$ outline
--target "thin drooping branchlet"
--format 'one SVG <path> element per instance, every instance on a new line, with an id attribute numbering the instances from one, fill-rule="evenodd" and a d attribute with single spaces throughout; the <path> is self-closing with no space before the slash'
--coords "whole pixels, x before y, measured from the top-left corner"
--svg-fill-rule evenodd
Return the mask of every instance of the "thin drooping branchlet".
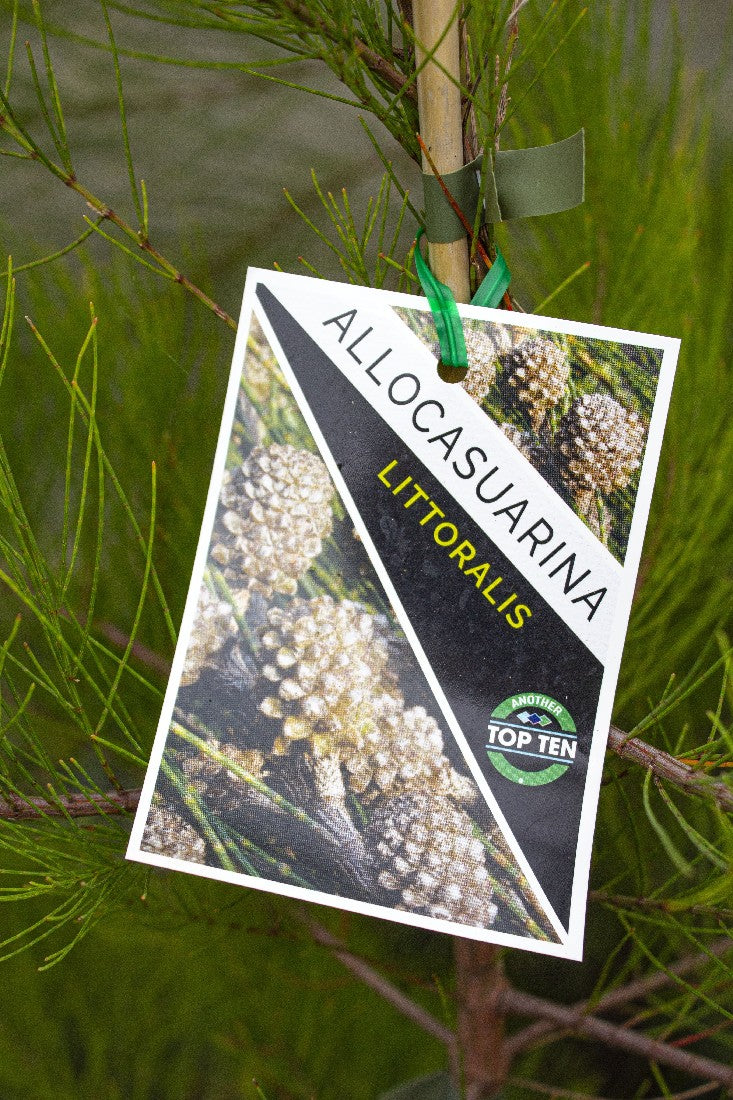
<path id="1" fill-rule="evenodd" d="M 619 719 L 634 736 L 616 735 L 602 797 L 592 899 L 620 929 L 585 1010 L 590 1016 L 611 989 L 637 988 L 619 1029 L 663 1039 L 678 1054 L 698 1039 L 730 1062 L 726 989 L 732 967 L 713 947 L 730 923 L 731 644 L 720 624 L 731 578 L 709 585 L 710 563 L 724 560 L 733 514 L 727 481 L 719 474 L 733 455 L 733 426 L 715 394 L 727 385 L 722 367 L 729 313 L 718 287 L 730 279 L 730 223 L 704 168 L 707 133 L 690 120 L 680 64 L 673 62 L 664 99 L 656 99 L 649 49 L 649 11 L 643 7 L 630 66 L 627 33 L 614 10 L 597 8 L 578 30 L 568 4 L 557 4 L 535 19 L 523 12 L 519 44 L 511 57 L 501 146 L 540 144 L 584 124 L 605 157 L 594 162 L 585 210 L 536 222 L 506 254 L 527 299 L 581 319 L 675 334 L 683 318 L 705 317 L 705 325 L 688 322 L 672 412 L 617 703 Z M 149 603 L 159 603 L 160 649 L 170 645 L 182 597 L 167 610 L 155 557 L 176 552 L 185 563 L 194 536 L 173 521 L 161 463 L 155 501 L 161 538 L 156 544 L 144 520 L 146 490 L 116 475 L 97 359 L 109 345 L 110 302 L 97 327 L 86 317 L 73 329 L 58 313 L 59 296 L 73 313 L 71 285 L 59 284 L 36 320 L 41 360 L 53 364 L 69 419 L 59 467 L 58 530 L 50 553 L 11 446 L 0 448 L 0 564 L 9 602 L 23 617 L 6 623 L 0 653 L 0 801 L 17 809 L 18 820 L 0 812 L 1 900 L 31 901 L 48 908 L 0 948 L 6 957 L 60 933 L 61 948 L 47 954 L 44 966 L 60 960 L 100 916 L 148 892 L 141 871 L 120 861 L 127 826 L 119 811 L 137 785 L 161 688 L 130 663 Z M 122 98 L 123 58 L 243 74 L 302 88 L 280 77 L 283 57 L 222 63 L 205 57 L 170 57 L 126 48 L 115 11 L 145 26 L 146 15 L 109 1 L 114 31 L 93 44 L 109 53 L 122 129 L 121 170 L 127 169 L 133 213 L 125 217 L 75 178 L 72 165 L 86 178 L 62 105 L 62 82 L 54 72 L 52 36 L 62 30 L 33 10 L 31 56 L 16 47 L 21 5 L 11 5 L 0 110 L 6 171 L 47 171 L 92 207 L 96 229 L 117 245 L 123 262 L 138 261 L 121 297 L 141 334 L 151 320 L 152 270 L 165 277 L 160 293 L 174 295 L 176 282 L 231 328 L 234 320 L 148 241 L 148 195 L 133 163 L 135 123 Z M 377 117 L 412 156 L 416 154 L 414 36 L 398 10 L 368 3 L 344 4 L 278 2 L 218 7 L 152 1 L 146 13 L 192 41 L 203 28 L 276 46 L 295 61 L 319 61 L 345 84 L 343 96 L 326 87 L 312 90 Z M 364 212 L 314 179 L 320 215 L 308 219 L 339 274 L 355 282 L 415 289 L 410 246 L 420 203 L 392 165 L 391 148 L 370 132 L 387 175 Z M 494 5 L 474 4 L 464 36 L 471 59 L 461 86 L 481 147 L 494 140 L 499 93 L 511 42 Z M 624 361 L 595 353 L 585 365 L 587 386 L 544 408 L 543 434 L 554 437 L 573 402 L 588 394 L 613 393 L 626 410 L 649 416 L 655 363 L 639 359 L 640 394 L 622 393 Z M 14 275 L 40 280 L 89 238 L 91 225 L 70 244 L 7 270 L 0 371 L 17 402 Z M 237 868 L 308 886 L 303 868 L 267 865 L 272 854 L 220 822 L 208 842 Z M 95 621 L 110 577 L 125 577 L 116 626 L 131 640 L 116 653 Z M 177 881 L 167 900 L 179 893 L 181 921 L 217 922 L 223 916 Z M 205 730 L 188 730 L 188 746 L 223 769 L 233 763 Z M 314 567 L 302 586 L 305 598 L 342 597 Z M 130 413 L 118 429 L 130 454 L 149 443 Z M 75 758 L 55 760 L 50 734 L 62 728 L 75 738 Z M 35 122 L 15 108 L 15 91 L 21 78 L 35 99 Z M 530 1057 L 555 1070 L 555 1049 L 545 1033 Z M 107 514 L 114 503 L 128 527 L 129 556 Z M 708 960 L 689 982 L 678 963 L 692 952 Z M 295 445 L 292 427 L 276 420 L 270 443 Z M 617 486 L 617 522 L 629 509 L 626 489 Z M 489 369 L 482 401 L 494 401 L 496 375 Z M 161 401 L 152 381 L 140 378 L 148 402 Z M 347 594 L 377 609 L 376 597 L 367 591 Z M 520 238 L 502 226 L 495 232 L 502 245 Z M 79 755 L 92 737 L 103 756 Z M 517 385 L 522 413 L 528 419 L 531 405 Z M 569 339 L 568 353 L 576 364 L 583 351 Z M 95 817 L 76 818 L 80 798 Z M 150 341 L 162 345 L 167 316 Z M 178 345 L 187 350 L 188 329 L 181 325 Z M 674 1087 L 657 1076 L 657 1092 Z M 113 791 L 110 772 L 124 788 Z"/>

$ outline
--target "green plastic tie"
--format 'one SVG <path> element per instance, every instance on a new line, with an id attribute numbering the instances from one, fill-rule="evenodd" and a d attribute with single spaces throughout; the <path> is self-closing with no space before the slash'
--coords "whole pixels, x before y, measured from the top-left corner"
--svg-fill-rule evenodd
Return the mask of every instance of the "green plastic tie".
<path id="1" fill-rule="evenodd" d="M 419 244 L 426 231 L 421 227 L 417 232 L 415 254 L 415 266 L 422 288 L 431 310 L 436 328 L 440 347 L 439 374 L 444 381 L 457 382 L 463 379 L 468 369 L 468 360 L 462 322 L 453 292 L 434 276 L 422 254 Z M 472 305 L 490 308 L 498 306 L 509 284 L 511 276 L 503 255 L 497 249 L 497 257 L 472 299 Z"/>
<path id="2" fill-rule="evenodd" d="M 471 302 L 472 305 L 489 308 L 496 308 L 501 301 L 511 281 L 511 275 L 506 261 L 498 247 L 495 261 L 478 288 Z"/>
<path id="3" fill-rule="evenodd" d="M 461 320 L 453 292 L 434 276 L 421 252 L 420 243 L 425 231 L 422 227 L 417 232 L 415 254 L 415 266 L 422 288 L 431 310 L 438 335 L 441 357 L 441 366 L 465 373 L 468 368 L 467 353 Z"/>

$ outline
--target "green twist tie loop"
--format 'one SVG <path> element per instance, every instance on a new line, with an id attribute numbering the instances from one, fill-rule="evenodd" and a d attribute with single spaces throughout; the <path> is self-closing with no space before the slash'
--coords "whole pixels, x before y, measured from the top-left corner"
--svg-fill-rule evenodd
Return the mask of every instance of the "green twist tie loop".
<path id="1" fill-rule="evenodd" d="M 507 290 L 511 280 L 511 275 L 504 257 L 498 247 L 495 261 L 478 288 L 471 302 L 472 305 L 489 308 L 494 308 L 498 306 Z"/>
<path id="2" fill-rule="evenodd" d="M 431 310 L 438 335 L 441 356 L 439 366 L 439 372 L 445 381 L 459 381 L 468 370 L 467 353 L 461 320 L 454 295 L 448 286 L 440 282 L 433 274 L 423 256 L 419 245 L 425 231 L 421 226 L 416 236 L 415 261 L 416 269 L 422 288 Z M 448 368 L 446 372 L 441 372 L 441 368 Z M 457 372 L 458 378 L 453 377 Z"/>
<path id="3" fill-rule="evenodd" d="M 415 265 L 422 289 L 430 307 L 436 328 L 440 347 L 439 375 L 445 382 L 459 382 L 464 378 L 468 369 L 468 359 L 462 323 L 454 295 L 448 286 L 442 283 L 434 276 L 421 252 L 420 243 L 425 233 L 424 228 L 420 227 L 416 236 Z M 497 248 L 497 257 L 472 299 L 472 305 L 490 308 L 498 306 L 512 278 L 502 253 Z"/>

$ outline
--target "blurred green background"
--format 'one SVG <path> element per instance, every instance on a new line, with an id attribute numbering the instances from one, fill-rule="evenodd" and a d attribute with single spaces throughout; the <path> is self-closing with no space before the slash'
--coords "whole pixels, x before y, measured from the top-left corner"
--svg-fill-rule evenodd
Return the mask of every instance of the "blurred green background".
<path id="1" fill-rule="evenodd" d="M 587 260 L 591 267 L 554 299 L 547 313 L 683 337 L 683 351 L 620 683 L 615 720 L 672 752 L 694 754 L 708 741 L 730 754 L 730 698 L 719 704 L 720 670 L 661 719 L 653 711 L 670 680 L 693 682 L 727 646 L 721 629 L 732 589 L 730 463 L 733 441 L 728 412 L 731 260 L 729 72 L 725 52 L 725 4 L 684 9 L 676 44 L 667 4 L 651 9 L 648 41 L 643 4 L 590 4 L 591 11 L 543 70 L 530 68 L 516 95 L 527 93 L 504 144 L 540 144 L 588 127 L 588 199 L 579 211 L 501 228 L 501 240 L 520 302 L 532 309 Z M 445 1050 L 350 977 L 294 918 L 292 902 L 198 879 L 130 867 L 100 921 L 58 967 L 38 972 L 50 948 L 44 941 L 0 968 L 0 1098 L 213 1098 L 266 1097 L 370 1100 L 399 1082 L 446 1066 Z M 177 286 L 161 281 L 95 237 L 65 259 L 17 274 L 19 320 L 0 400 L 2 434 L 30 522 L 50 563 L 60 563 L 68 418 L 67 394 L 21 316 L 28 313 L 69 373 L 89 323 L 88 300 L 99 315 L 99 430 L 140 524 L 146 532 L 152 460 L 159 470 L 155 560 L 176 624 L 181 618 L 212 459 L 234 335 Z M 235 317 L 248 265 L 297 267 L 301 252 L 332 277 L 341 276 L 332 256 L 286 203 L 283 187 L 326 229 L 309 170 L 334 192 L 345 186 L 356 212 L 378 188 L 383 169 L 352 108 L 233 71 L 165 65 L 121 57 L 133 160 L 150 193 L 151 240 Z M 703 869 L 694 844 L 659 802 L 643 810 L 642 773 L 609 758 L 591 884 L 618 894 L 666 896 L 730 906 L 730 871 Z M 111 57 L 88 40 L 106 41 L 98 4 L 43 4 L 79 179 L 132 220 Z M 632 973 L 651 954 L 663 964 L 717 931 L 721 921 L 652 920 L 593 902 L 589 910 L 586 958 L 582 966 L 511 952 L 505 961 L 510 978 L 536 994 L 571 1001 Z M 0 163 L 0 240 L 17 267 L 63 247 L 83 231 L 84 203 L 37 164 L 3 159 Z M 324 910 L 323 920 L 438 1016 L 453 1023 L 451 942 L 437 935 Z M 618 1097 L 650 1095 L 648 1066 L 630 1057 L 610 1068 L 606 1052 L 572 1039 L 530 1053 L 516 1069 L 525 1076 Z M 144 563 L 123 511 L 109 493 L 93 629 L 108 642 L 131 631 Z M 155 24 L 112 12 L 120 48 L 228 63 L 262 56 L 262 48 L 234 35 Z M 57 706 L 34 701 L 31 716 L 50 756 L 90 758 L 86 741 Z M 651 1033 L 669 1035 L 680 1022 L 709 1027 L 705 1002 L 677 991 L 651 1015 Z M 131 680 L 123 696 L 146 751 L 154 735 L 159 699 Z M 41 122 L 21 42 L 38 32 L 22 26 L 13 100 L 31 131 Z M 137 637 L 165 662 L 173 650 L 160 609 L 149 599 Z M 3 936 L 11 937 L 50 910 L 44 896 L 0 909 Z M 730 857 L 730 831 L 720 814 L 687 800 L 683 812 Z M 85 607 L 94 574 L 94 535 L 85 533 L 72 596 Z M 418 169 L 376 123 L 375 130 L 404 185 L 417 188 Z M 312 61 L 289 66 L 286 78 L 340 90 Z M 721 983 L 730 972 L 712 969 L 702 989 L 724 1015 L 732 1009 Z M 79 884 L 73 869 L 53 881 L 53 904 Z M 732 1049 L 725 1029 L 703 1049 L 724 1062 Z M 0 58 L 9 40 L 12 5 L 0 5 Z M 18 605 L 3 587 L 0 614 L 6 635 Z M 141 769 L 122 759 L 117 773 L 128 786 L 140 786 Z M 20 637 L 43 651 L 40 630 L 27 617 Z M 120 863 L 125 835 L 111 831 L 109 860 Z M 162 671 L 140 661 L 134 666 L 163 687 Z"/>

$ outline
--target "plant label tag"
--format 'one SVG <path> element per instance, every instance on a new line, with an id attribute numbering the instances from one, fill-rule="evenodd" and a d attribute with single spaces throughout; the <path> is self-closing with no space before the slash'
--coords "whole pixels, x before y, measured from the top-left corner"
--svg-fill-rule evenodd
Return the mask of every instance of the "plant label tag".
<path id="1" fill-rule="evenodd" d="M 592 836 L 611 709 L 676 360 L 678 340 L 461 305 L 470 368 L 462 384 L 446 384 L 437 374 L 437 339 L 429 308 L 422 298 L 281 273 L 249 271 L 216 458 L 181 636 L 127 857 L 420 926 L 580 960 Z"/>

